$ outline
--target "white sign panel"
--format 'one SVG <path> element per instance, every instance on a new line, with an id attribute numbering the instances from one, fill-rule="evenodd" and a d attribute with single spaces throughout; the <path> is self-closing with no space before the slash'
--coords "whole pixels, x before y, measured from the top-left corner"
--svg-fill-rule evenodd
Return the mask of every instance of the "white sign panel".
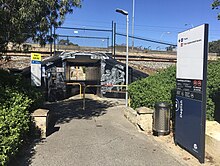
<path id="1" fill-rule="evenodd" d="M 41 86 L 41 54 L 35 53 L 31 53 L 31 85 L 34 86 Z"/>
<path id="2" fill-rule="evenodd" d="M 32 63 L 31 66 L 31 84 L 34 86 L 41 86 L 41 64 L 36 64 Z"/>
<path id="3" fill-rule="evenodd" d="M 188 79 L 192 79 L 203 80 L 203 76 L 204 50 L 205 25 L 201 25 L 201 26 L 196 27 L 186 31 L 178 34 L 178 38 L 177 57 L 177 78 Z"/>

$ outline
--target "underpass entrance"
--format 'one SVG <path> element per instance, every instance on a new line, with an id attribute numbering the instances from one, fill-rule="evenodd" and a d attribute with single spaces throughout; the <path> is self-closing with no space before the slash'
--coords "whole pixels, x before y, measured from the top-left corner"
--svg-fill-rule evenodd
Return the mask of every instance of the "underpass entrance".
<path id="1" fill-rule="evenodd" d="M 99 96 L 121 98 L 125 96 L 125 64 L 124 64 L 113 59 L 111 55 L 101 53 L 63 52 L 59 56 L 53 57 L 43 62 L 42 67 L 43 72 L 42 77 L 43 82 L 42 85 L 45 85 L 46 92 L 48 101 L 60 100 L 77 94 L 82 94 L 84 88 L 87 86 L 86 93 L 91 93 Z M 149 76 L 146 74 L 129 67 L 129 83 L 141 78 Z M 87 85 L 101 85 L 99 86 L 89 86 Z"/>

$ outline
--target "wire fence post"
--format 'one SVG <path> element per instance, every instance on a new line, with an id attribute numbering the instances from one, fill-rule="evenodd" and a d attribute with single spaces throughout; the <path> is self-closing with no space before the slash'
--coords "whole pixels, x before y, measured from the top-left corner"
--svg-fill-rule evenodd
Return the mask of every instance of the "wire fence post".
<path id="1" fill-rule="evenodd" d="M 116 47 L 115 49 L 116 45 L 116 23 L 114 23 L 114 47 L 113 51 L 114 55 L 114 60 L 115 58 L 115 53 L 116 49 L 115 51 Z"/>
<path id="2" fill-rule="evenodd" d="M 113 57 L 114 47 L 113 49 L 114 41 L 114 22 L 112 20 L 112 39 L 111 37 L 112 41 L 111 40 L 112 44 L 111 42 L 112 51 L 112 55 Z"/>
<path id="3" fill-rule="evenodd" d="M 107 49 L 109 52 L 109 36 L 107 39 Z"/>

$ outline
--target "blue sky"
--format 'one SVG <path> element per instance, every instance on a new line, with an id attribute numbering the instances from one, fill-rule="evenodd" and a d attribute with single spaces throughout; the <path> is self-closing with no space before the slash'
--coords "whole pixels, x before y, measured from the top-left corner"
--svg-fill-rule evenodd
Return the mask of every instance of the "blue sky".
<path id="1" fill-rule="evenodd" d="M 135 36 L 140 36 L 146 38 L 166 41 L 175 44 L 177 40 L 177 34 L 192 27 L 207 23 L 209 24 L 209 41 L 217 40 L 220 39 L 220 21 L 217 20 L 217 10 L 212 10 L 211 5 L 214 0 L 135 0 L 135 25 L 134 32 Z M 74 9 L 74 13 L 67 16 L 64 25 L 70 27 L 111 29 L 112 20 L 117 23 L 117 32 L 125 33 L 126 29 L 126 21 L 125 16 L 115 12 L 116 7 L 128 11 L 129 15 L 129 32 L 131 35 L 132 11 L 132 0 L 83 0 L 81 9 Z M 111 33 L 102 33 L 83 31 L 78 31 L 78 34 L 74 34 L 72 30 L 57 30 L 61 34 L 91 36 L 102 36 L 111 38 Z M 106 46 L 105 40 L 77 39 L 71 39 L 72 41 L 81 45 L 93 45 Z M 150 43 L 142 42 L 135 40 L 135 46 L 151 47 L 155 47 L 157 46 Z M 125 43 L 125 37 L 117 37 L 117 44 Z M 129 42 L 131 46 L 131 40 Z"/>

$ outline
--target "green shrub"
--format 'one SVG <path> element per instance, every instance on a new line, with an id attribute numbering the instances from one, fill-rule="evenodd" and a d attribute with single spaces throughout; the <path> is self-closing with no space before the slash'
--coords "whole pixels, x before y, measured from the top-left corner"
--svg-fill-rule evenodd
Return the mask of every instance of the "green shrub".
<path id="1" fill-rule="evenodd" d="M 207 92 L 207 119 L 212 120 L 214 120 L 214 114 L 215 110 L 219 110 L 220 108 L 220 73 L 220 60 L 208 63 L 208 75 Z"/>
<path id="2" fill-rule="evenodd" d="M 129 93 L 131 100 L 131 107 L 135 108 L 143 106 L 154 108 L 154 104 L 159 101 L 162 101 L 170 103 L 172 107 L 172 111 L 174 111 L 175 96 L 176 80 L 176 68 L 177 67 L 173 66 L 168 68 L 167 69 L 156 74 L 135 82 L 129 85 Z M 209 62 L 208 65 L 208 70 L 207 93 L 207 111 L 206 115 L 208 120 L 214 120 L 214 115 L 215 109 L 219 109 L 220 107 L 220 103 L 217 101 L 220 101 L 220 61 L 216 61 L 214 62 Z"/>
<path id="3" fill-rule="evenodd" d="M 30 116 L 30 111 L 35 109 L 42 104 L 43 100 L 42 93 L 36 88 L 31 86 L 29 82 L 21 76 L 17 75 L 10 74 L 8 71 L 0 70 L 0 76 L 1 74 L 0 81 L 0 165 L 6 165 L 10 158 L 18 152 L 18 150 L 27 134 L 31 125 Z"/>
<path id="4" fill-rule="evenodd" d="M 5 87 L 7 88 L 1 88 L 0 91 L 1 98 L 0 103 L 0 161 L 1 165 L 5 165 L 8 161 L 10 156 L 14 155 L 17 151 L 23 140 L 24 136 L 27 132 L 29 128 L 30 119 L 28 110 L 29 106 L 32 101 L 27 97 L 23 94 L 16 90 L 9 88 Z"/>
<path id="5" fill-rule="evenodd" d="M 21 75 L 14 75 L 9 73 L 9 72 L 2 70 L 0 70 L 0 76 L 1 74 L 0 81 L 0 86 L 3 87 L 12 87 L 23 94 L 24 94 L 30 99 L 33 101 L 29 111 L 35 110 L 37 108 L 41 105 L 42 105 L 43 101 L 44 101 L 43 94 L 41 90 L 35 87 L 31 86 L 30 82 L 31 81 L 27 79 L 22 77 Z"/>
<path id="6" fill-rule="evenodd" d="M 171 101 L 172 95 L 172 91 L 175 87 L 175 67 L 169 67 L 171 68 L 167 68 L 167 70 L 162 71 L 154 75 L 152 75 L 144 79 L 139 80 L 129 85 L 129 94 L 131 98 L 131 106 L 134 108 L 145 106 L 150 108 L 154 108 L 154 104 L 159 101 L 163 101 L 172 104 L 172 99 Z"/>
<path id="7" fill-rule="evenodd" d="M 212 99 L 208 97 L 207 100 L 207 107 L 206 118 L 207 120 L 211 120 L 211 121 L 215 119 L 214 116 L 215 108 L 215 104 Z"/>

